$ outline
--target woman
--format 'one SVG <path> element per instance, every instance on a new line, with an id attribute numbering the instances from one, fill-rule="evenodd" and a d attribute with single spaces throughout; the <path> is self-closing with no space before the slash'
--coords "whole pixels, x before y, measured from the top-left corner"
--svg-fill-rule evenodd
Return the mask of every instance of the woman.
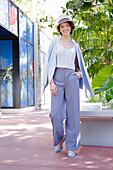
<path id="1" fill-rule="evenodd" d="M 51 41 L 48 52 L 46 58 L 46 62 L 44 70 L 44 83 L 43 81 L 44 89 L 48 84 L 49 83 L 50 84 L 51 96 L 51 110 L 50 114 L 51 120 L 53 127 L 53 145 L 57 147 L 55 147 L 55 152 L 60 152 L 63 148 L 63 143 L 65 139 L 67 152 L 68 157 L 73 158 L 75 157 L 75 152 L 80 146 L 80 117 L 79 94 L 79 87 L 83 89 L 83 80 L 85 86 L 89 91 L 91 96 L 95 96 L 94 95 L 88 74 L 85 68 L 83 59 L 79 45 L 70 39 L 70 35 L 72 34 L 74 27 L 74 22 L 70 20 L 68 16 L 67 16 L 63 14 L 59 16 L 57 28 L 61 36 L 60 38 L 55 38 Z M 65 126 L 66 135 L 64 138 L 64 133 L 63 122 L 66 117 Z"/>

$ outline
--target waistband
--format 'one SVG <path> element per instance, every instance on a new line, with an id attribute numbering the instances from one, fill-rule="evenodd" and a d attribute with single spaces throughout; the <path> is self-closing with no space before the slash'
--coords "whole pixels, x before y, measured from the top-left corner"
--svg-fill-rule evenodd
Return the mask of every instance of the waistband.
<path id="1" fill-rule="evenodd" d="M 76 71 L 74 69 L 62 67 L 56 67 L 56 69 L 62 69 L 69 70 L 73 70 Z"/>

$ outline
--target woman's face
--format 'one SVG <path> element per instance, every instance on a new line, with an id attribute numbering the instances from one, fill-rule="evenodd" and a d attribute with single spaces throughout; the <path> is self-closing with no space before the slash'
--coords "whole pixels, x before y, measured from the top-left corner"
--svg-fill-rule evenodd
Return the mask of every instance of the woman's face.
<path id="1" fill-rule="evenodd" d="M 62 36 L 65 35 L 63 36 L 70 35 L 71 29 L 71 25 L 70 27 L 69 23 L 65 22 L 63 23 L 61 23 L 60 26 L 60 31 L 62 34 Z"/>

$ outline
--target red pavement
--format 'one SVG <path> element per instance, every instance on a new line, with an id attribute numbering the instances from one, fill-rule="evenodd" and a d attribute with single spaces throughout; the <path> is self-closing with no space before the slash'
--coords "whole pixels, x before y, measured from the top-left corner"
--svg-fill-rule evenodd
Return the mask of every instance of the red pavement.
<path id="1" fill-rule="evenodd" d="M 111 147 L 84 146 L 81 146 L 81 150 L 79 154 L 73 159 L 67 157 L 65 151 L 65 143 L 64 148 L 60 153 L 55 153 L 52 144 L 52 128 L 49 117 L 49 110 L 40 110 L 21 114 L 3 114 L 2 118 L 0 118 L 0 170 L 59 170 L 63 169 L 63 170 L 67 169 L 71 170 L 76 169 L 74 170 L 82 169 L 80 170 L 89 169 L 93 170 L 98 169 L 113 169 L 113 148 Z"/>

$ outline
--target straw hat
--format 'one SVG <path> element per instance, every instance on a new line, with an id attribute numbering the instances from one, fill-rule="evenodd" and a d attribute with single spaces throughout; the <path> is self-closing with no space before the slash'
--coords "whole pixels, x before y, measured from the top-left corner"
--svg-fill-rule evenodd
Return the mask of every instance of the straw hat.
<path id="1" fill-rule="evenodd" d="M 70 19 L 67 15 L 61 14 L 58 19 L 57 22 L 56 28 L 57 27 L 58 29 L 58 27 L 61 23 L 69 21 L 70 22 L 74 25 L 74 22 L 71 20 Z"/>

